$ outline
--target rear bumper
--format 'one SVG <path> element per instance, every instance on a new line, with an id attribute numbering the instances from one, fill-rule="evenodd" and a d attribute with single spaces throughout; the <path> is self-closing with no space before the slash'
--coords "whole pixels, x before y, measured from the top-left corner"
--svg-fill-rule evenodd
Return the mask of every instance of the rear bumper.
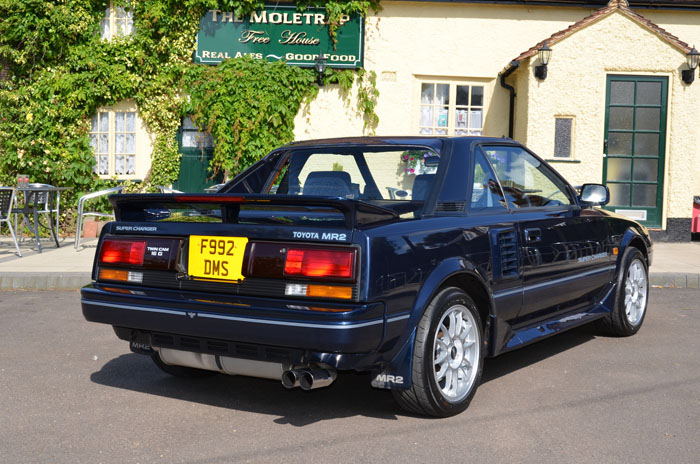
<path id="1" fill-rule="evenodd" d="M 84 287 L 81 292 L 82 315 L 89 321 L 140 331 L 174 334 L 194 337 L 281 347 L 314 352 L 317 356 L 323 354 L 368 354 L 373 352 L 381 345 L 385 323 L 383 304 L 330 304 L 326 302 L 302 302 L 298 300 L 278 301 L 270 299 L 204 295 L 199 293 L 143 288 L 108 286 L 95 283 Z M 312 311 L 307 308 L 320 306 L 335 309 L 343 308 L 346 312 L 326 312 Z"/>

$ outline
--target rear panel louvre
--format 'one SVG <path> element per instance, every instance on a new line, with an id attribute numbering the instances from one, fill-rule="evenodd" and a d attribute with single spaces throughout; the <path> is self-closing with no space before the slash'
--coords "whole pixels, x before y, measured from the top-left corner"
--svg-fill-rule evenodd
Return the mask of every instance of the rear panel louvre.
<path id="1" fill-rule="evenodd" d="M 519 277 L 519 259 L 517 235 L 514 229 L 501 229 L 499 230 L 493 230 L 490 232 L 493 251 L 493 267 L 495 280 L 514 278 Z"/>

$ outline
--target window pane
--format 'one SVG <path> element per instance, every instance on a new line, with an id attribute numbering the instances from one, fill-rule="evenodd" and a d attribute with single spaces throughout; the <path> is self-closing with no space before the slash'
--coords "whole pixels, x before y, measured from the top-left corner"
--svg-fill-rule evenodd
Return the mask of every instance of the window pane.
<path id="1" fill-rule="evenodd" d="M 197 132 L 195 131 L 183 131 L 182 136 L 182 147 L 188 148 L 197 147 Z"/>
<path id="2" fill-rule="evenodd" d="M 610 192 L 610 206 L 630 206 L 630 184 L 607 184 Z"/>
<path id="3" fill-rule="evenodd" d="M 115 153 L 125 153 L 125 151 L 124 134 L 116 134 L 115 137 Z"/>
<path id="4" fill-rule="evenodd" d="M 109 171 L 109 167 L 108 156 L 106 155 L 100 155 L 99 158 L 99 175 L 108 175 Z"/>
<path id="5" fill-rule="evenodd" d="M 506 209 L 506 203 L 494 174 L 485 159 L 483 154 L 479 150 L 475 154 L 475 161 L 472 192 L 470 206 L 470 210 L 485 210 L 489 209 L 498 210 L 502 210 Z"/>
<path id="6" fill-rule="evenodd" d="M 91 132 L 95 132 L 98 131 L 98 115 L 96 114 L 94 114 L 91 119 Z"/>
<path id="7" fill-rule="evenodd" d="M 90 145 L 94 152 L 98 151 L 97 150 L 97 135 L 95 134 L 90 134 Z"/>
<path id="8" fill-rule="evenodd" d="M 135 112 L 127 112 L 126 115 L 126 131 L 129 132 L 135 132 Z"/>
<path id="9" fill-rule="evenodd" d="M 125 174 L 125 160 L 124 155 L 120 154 L 115 156 L 115 172 L 117 175 L 121 175 Z"/>
<path id="10" fill-rule="evenodd" d="M 125 153 L 135 153 L 135 134 L 133 133 L 129 133 L 127 134 L 126 135 L 126 142 Z"/>
<path id="11" fill-rule="evenodd" d="M 636 130 L 659 130 L 660 126 L 660 108 L 636 108 Z"/>
<path id="12" fill-rule="evenodd" d="M 635 84 L 631 81 L 611 81 L 611 89 L 610 104 L 616 105 L 614 104 L 633 105 L 634 103 L 634 94 Z"/>
<path id="13" fill-rule="evenodd" d="M 635 184 L 634 187 L 633 202 L 633 206 L 654 207 L 656 206 L 657 185 L 651 185 Z"/>
<path id="14" fill-rule="evenodd" d="M 124 119 L 125 113 L 121 112 L 116 112 L 115 115 L 115 131 L 118 132 L 124 132 L 125 127 L 124 123 Z"/>
<path id="15" fill-rule="evenodd" d="M 456 105 L 461 106 L 465 106 L 469 105 L 469 86 L 457 85 L 456 101 Z"/>
<path id="16" fill-rule="evenodd" d="M 448 106 L 444 106 L 446 107 L 438 108 L 437 113 L 437 125 L 440 127 L 447 127 L 448 125 Z"/>
<path id="17" fill-rule="evenodd" d="M 560 179 L 548 168 L 527 152 L 519 148 L 513 147 L 486 147 L 485 152 L 497 173 L 509 204 L 515 208 L 563 205 L 572 204 L 567 192 L 566 184 Z"/>
<path id="18" fill-rule="evenodd" d="M 657 176 L 658 160 L 654 159 L 635 159 L 634 164 L 634 181 L 657 181 Z"/>
<path id="19" fill-rule="evenodd" d="M 433 126 L 433 106 L 421 106 L 420 123 L 421 126 Z"/>
<path id="20" fill-rule="evenodd" d="M 129 175 L 134 175 L 135 173 L 135 156 L 133 155 L 128 155 L 126 158 L 126 163 L 127 161 L 126 168 L 126 174 Z"/>
<path id="21" fill-rule="evenodd" d="M 421 103 L 430 104 L 434 103 L 434 85 L 432 84 L 423 83 L 421 93 Z"/>
<path id="22" fill-rule="evenodd" d="M 482 86 L 472 86 L 471 91 L 471 105 L 474 106 L 483 106 L 483 94 L 484 90 Z"/>
<path id="23" fill-rule="evenodd" d="M 100 134 L 99 137 L 99 153 L 108 153 L 109 151 L 109 138 L 108 134 Z"/>
<path id="24" fill-rule="evenodd" d="M 186 130 L 194 130 L 198 129 L 194 126 L 192 119 L 189 117 L 185 117 L 182 124 L 182 128 Z"/>
<path id="25" fill-rule="evenodd" d="M 197 138 L 197 146 L 206 147 L 213 147 L 214 143 L 212 135 L 200 132 L 199 131 Z"/>
<path id="26" fill-rule="evenodd" d="M 635 143 L 634 156 L 658 156 L 659 148 L 659 134 L 653 134 L 639 133 L 635 135 Z"/>
<path id="27" fill-rule="evenodd" d="M 474 110 L 470 111 L 470 123 L 469 127 L 472 129 L 479 129 L 483 127 L 483 110 L 479 109 L 480 110 Z"/>
<path id="28" fill-rule="evenodd" d="M 100 119 L 99 130 L 101 132 L 109 132 L 109 114 L 105 112 L 99 114 Z"/>
<path id="29" fill-rule="evenodd" d="M 449 84 L 437 84 L 436 99 L 436 103 L 446 105 L 449 103 Z"/>
<path id="30" fill-rule="evenodd" d="M 567 158 L 571 156 L 572 128 L 572 124 L 573 120 L 570 118 L 555 118 L 555 133 L 554 156 L 557 157 Z"/>
<path id="31" fill-rule="evenodd" d="M 637 98 L 636 105 L 661 105 L 661 91 L 662 87 L 660 82 L 637 82 Z"/>
<path id="32" fill-rule="evenodd" d="M 632 133 L 620 133 L 610 132 L 608 142 L 608 154 L 613 155 L 632 155 Z"/>
<path id="33" fill-rule="evenodd" d="M 609 124 L 609 129 L 615 130 L 616 129 L 629 130 L 633 129 L 633 114 L 634 109 L 625 107 L 610 107 Z"/>
<path id="34" fill-rule="evenodd" d="M 607 171 L 607 180 L 623 181 L 627 181 L 631 180 L 631 159 L 608 158 Z"/>
<path id="35" fill-rule="evenodd" d="M 467 128 L 468 124 L 468 113 L 466 109 L 456 109 L 456 114 L 455 119 L 457 128 Z"/>

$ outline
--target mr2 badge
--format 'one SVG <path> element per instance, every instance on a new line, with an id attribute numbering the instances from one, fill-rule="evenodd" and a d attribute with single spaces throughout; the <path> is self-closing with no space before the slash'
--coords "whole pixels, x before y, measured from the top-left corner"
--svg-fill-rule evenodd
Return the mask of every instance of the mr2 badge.
<path id="1" fill-rule="evenodd" d="M 293 231 L 292 233 L 294 238 L 301 239 L 317 240 L 330 241 L 347 241 L 347 234 L 343 233 L 321 232 L 322 233 L 311 231 Z"/>

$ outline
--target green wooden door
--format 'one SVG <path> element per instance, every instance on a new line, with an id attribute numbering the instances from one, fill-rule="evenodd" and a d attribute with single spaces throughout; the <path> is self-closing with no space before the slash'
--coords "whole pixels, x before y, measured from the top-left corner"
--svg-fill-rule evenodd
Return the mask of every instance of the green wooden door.
<path id="1" fill-rule="evenodd" d="M 644 76 L 629 76 L 607 75 L 605 134 L 605 153 L 603 175 L 603 181 L 610 188 L 611 200 L 607 208 L 635 219 L 650 227 L 660 227 L 662 216 L 668 81 L 666 77 Z"/>
<path id="2" fill-rule="evenodd" d="M 213 153 L 213 141 L 210 135 L 200 132 L 193 124 L 190 118 L 184 118 L 183 123 L 177 135 L 179 148 L 181 155 L 179 175 L 177 181 L 173 183 L 173 188 L 185 192 L 202 192 L 208 187 L 222 182 L 223 174 L 214 175 L 210 165 Z"/>

